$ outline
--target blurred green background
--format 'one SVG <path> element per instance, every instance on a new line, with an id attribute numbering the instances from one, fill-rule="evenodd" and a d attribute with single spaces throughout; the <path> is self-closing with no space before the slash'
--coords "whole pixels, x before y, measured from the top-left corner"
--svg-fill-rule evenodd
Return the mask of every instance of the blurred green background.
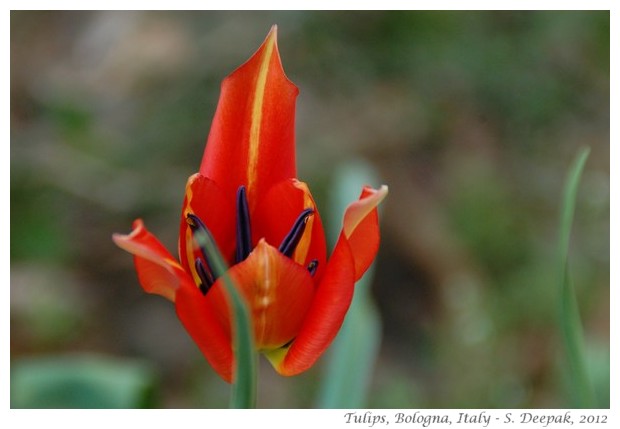
<path id="1" fill-rule="evenodd" d="M 279 48 L 287 75 L 300 89 L 297 107 L 298 177 L 309 183 L 322 213 L 326 213 L 335 179 L 352 163 L 364 162 L 391 191 L 382 209 L 382 244 L 369 288 L 381 321 L 381 343 L 362 406 L 388 408 L 574 407 L 557 321 L 558 298 L 556 261 L 561 193 L 571 161 L 582 146 L 592 147 L 580 186 L 571 241 L 570 264 L 584 326 L 586 362 L 600 407 L 609 407 L 609 236 L 610 12 L 11 12 L 11 407 L 227 407 L 229 388 L 211 369 L 180 324 L 170 302 L 142 293 L 129 255 L 112 245 L 112 232 L 129 232 L 132 220 L 140 216 L 174 254 L 186 177 L 197 171 L 218 97 L 221 80 L 256 50 L 274 23 L 279 25 Z M 261 361 L 259 407 L 317 407 L 328 356 L 300 377 L 282 378 Z"/>

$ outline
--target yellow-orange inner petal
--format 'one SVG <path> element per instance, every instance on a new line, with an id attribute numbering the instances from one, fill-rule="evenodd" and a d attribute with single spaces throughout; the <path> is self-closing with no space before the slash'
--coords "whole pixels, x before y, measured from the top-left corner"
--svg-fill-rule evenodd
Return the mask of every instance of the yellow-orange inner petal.
<path id="1" fill-rule="evenodd" d="M 281 254 L 277 249 L 261 240 L 246 260 L 232 267 L 228 273 L 244 297 L 251 313 L 255 337 L 255 346 L 262 351 L 270 350 L 283 346 L 292 340 L 298 333 L 313 297 L 314 289 L 312 278 L 307 270 Z M 225 292 L 220 278 L 208 292 L 209 298 L 221 302 L 215 306 L 224 309 L 228 308 Z M 230 326 L 229 311 L 224 311 L 220 316 L 224 324 Z"/>

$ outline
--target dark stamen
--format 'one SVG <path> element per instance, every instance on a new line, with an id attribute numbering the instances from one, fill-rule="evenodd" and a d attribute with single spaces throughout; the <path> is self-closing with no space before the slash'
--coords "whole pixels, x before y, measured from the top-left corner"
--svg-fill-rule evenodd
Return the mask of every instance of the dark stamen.
<path id="1" fill-rule="evenodd" d="M 206 226 L 199 217 L 191 213 L 187 215 L 186 220 L 192 231 L 192 232 L 196 233 L 198 231 L 203 234 L 206 234 L 206 238 L 214 242 L 214 240 L 210 232 Z M 194 238 L 199 247 L 204 258 L 204 261 L 202 262 L 205 272 L 209 272 L 212 279 L 216 279 L 222 273 L 216 273 L 212 270 L 207 253 L 206 249 L 202 243 Z"/>
<path id="2" fill-rule="evenodd" d="M 307 220 L 310 215 L 314 213 L 314 209 L 308 208 L 301 213 L 293 225 L 290 231 L 286 236 L 279 247 L 279 251 L 286 256 L 290 258 L 295 250 L 304 232 Z"/>
<path id="3" fill-rule="evenodd" d="M 319 264 L 318 259 L 314 259 L 308 264 L 307 268 L 311 276 L 314 276 Z"/>
<path id="4" fill-rule="evenodd" d="M 200 283 L 199 287 L 204 296 L 213 285 L 214 281 L 212 274 L 206 269 L 204 264 L 201 258 L 197 258 L 195 262 L 195 267 L 198 274 L 201 280 L 201 285 Z"/>
<path id="5" fill-rule="evenodd" d="M 249 210 L 245 186 L 239 186 L 237 193 L 237 204 L 236 247 L 236 257 L 235 262 L 238 263 L 246 259 L 250 253 L 252 249 L 251 235 Z"/>

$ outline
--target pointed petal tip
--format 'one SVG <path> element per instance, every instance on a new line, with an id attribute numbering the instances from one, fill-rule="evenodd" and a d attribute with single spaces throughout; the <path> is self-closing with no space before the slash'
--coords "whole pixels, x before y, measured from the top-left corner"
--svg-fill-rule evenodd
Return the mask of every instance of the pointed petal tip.
<path id="1" fill-rule="evenodd" d="M 253 64 L 258 64 L 260 68 L 261 63 L 268 64 L 271 59 L 271 57 L 275 55 L 278 65 L 284 74 L 277 43 L 277 25 L 274 24 L 271 28 L 264 40 L 256 51 L 242 64 L 238 67 L 223 80 L 222 84 L 233 77 L 234 75 L 238 74 L 243 70 L 249 67 Z M 263 56 L 264 52 L 270 53 L 264 57 Z"/>
<path id="2" fill-rule="evenodd" d="M 271 27 L 269 32 L 267 38 L 274 37 L 272 38 L 277 39 L 277 31 L 278 27 L 277 24 L 273 24 Z"/>
<path id="3" fill-rule="evenodd" d="M 280 71 L 289 84 L 295 88 L 296 92 L 298 92 L 297 88 L 294 84 L 288 77 L 285 72 L 282 63 L 278 45 L 278 27 L 275 23 L 271 28 L 263 43 L 259 49 L 260 52 L 264 48 L 268 49 L 272 49 L 272 56 L 274 56 L 279 67 Z"/>
<path id="4" fill-rule="evenodd" d="M 277 52 L 277 26 L 275 23 L 270 29 L 264 41 L 261 45 L 261 47 L 273 44 L 275 48 L 276 54 Z"/>

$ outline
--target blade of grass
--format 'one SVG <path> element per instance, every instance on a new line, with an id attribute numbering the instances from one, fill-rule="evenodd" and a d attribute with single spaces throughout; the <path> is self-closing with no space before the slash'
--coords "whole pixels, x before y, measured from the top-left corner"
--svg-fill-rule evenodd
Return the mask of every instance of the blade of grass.
<path id="1" fill-rule="evenodd" d="M 357 284 L 353 300 L 342 327 L 328 353 L 323 377 L 321 381 L 317 404 L 318 408 L 363 408 L 370 383 L 372 372 L 379 350 L 381 339 L 381 320 L 370 295 L 370 289 L 374 271 L 372 266 Z M 362 184 L 376 182 L 374 172 L 364 163 L 352 163 L 341 169 L 337 175 L 329 208 L 329 235 L 333 242 L 338 236 L 343 214 L 347 204 L 354 200 L 358 195 Z"/>
<path id="2" fill-rule="evenodd" d="M 233 346 L 235 362 L 234 375 L 231 396 L 230 408 L 256 408 L 257 370 L 257 356 L 253 342 L 253 331 L 248 310 L 244 300 L 227 272 L 228 268 L 214 240 L 209 234 L 202 231 L 196 231 L 195 236 L 200 245 L 204 247 L 210 263 L 215 272 L 223 273 L 221 276 L 230 300 L 233 320 Z"/>
<path id="3" fill-rule="evenodd" d="M 579 408 L 593 408 L 595 404 L 593 389 L 586 368 L 583 332 L 576 295 L 569 275 L 568 258 L 570 238 L 579 182 L 590 151 L 590 148 L 584 148 L 579 153 L 571 168 L 565 185 L 561 212 L 558 254 L 558 276 L 560 304 L 559 320 L 569 372 L 569 377 L 575 399 Z"/>

